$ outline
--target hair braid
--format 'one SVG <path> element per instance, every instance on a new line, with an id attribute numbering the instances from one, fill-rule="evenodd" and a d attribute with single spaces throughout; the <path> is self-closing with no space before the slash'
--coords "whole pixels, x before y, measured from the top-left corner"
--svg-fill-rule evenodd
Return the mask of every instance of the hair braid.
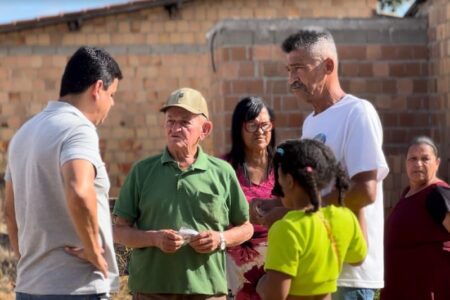
<path id="1" fill-rule="evenodd" d="M 345 193 L 349 188 L 350 184 L 350 182 L 346 172 L 340 163 L 337 163 L 335 167 L 336 171 L 335 184 L 335 186 L 338 191 L 338 201 L 339 205 L 343 206 L 345 205 L 344 201 Z"/>
<path id="2" fill-rule="evenodd" d="M 308 209 L 305 212 L 309 213 L 318 211 L 318 210 L 321 206 L 321 197 L 320 192 L 317 186 L 315 176 L 315 171 L 307 169 L 311 167 L 306 167 L 304 171 L 304 176 L 306 185 L 309 187 L 306 191 L 307 191 L 310 197 L 310 201 L 314 208 Z"/>
<path id="3" fill-rule="evenodd" d="M 342 205 L 345 191 L 349 189 L 349 180 L 346 172 L 337 161 L 331 149 L 321 142 L 315 140 L 305 139 L 301 140 L 290 140 L 283 143 L 277 148 L 273 163 L 274 163 L 275 177 L 276 182 L 273 191 L 274 195 L 283 197 L 284 193 L 278 181 L 277 171 L 280 169 L 284 174 L 290 174 L 298 185 L 303 188 L 309 197 L 309 200 L 313 207 L 305 212 L 315 212 L 319 210 L 322 201 L 320 190 L 327 188 L 334 183 L 338 191 L 338 200 L 340 205 Z"/>

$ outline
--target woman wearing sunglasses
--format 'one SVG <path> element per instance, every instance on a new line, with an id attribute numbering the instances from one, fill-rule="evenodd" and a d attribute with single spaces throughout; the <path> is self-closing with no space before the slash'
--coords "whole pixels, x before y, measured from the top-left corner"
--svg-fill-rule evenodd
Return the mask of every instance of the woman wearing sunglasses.
<path id="1" fill-rule="evenodd" d="M 242 189 L 249 203 L 255 198 L 266 199 L 272 198 L 271 193 L 274 183 L 274 175 L 272 165 L 272 159 L 274 154 L 275 142 L 274 116 L 273 112 L 260 97 L 250 96 L 240 100 L 233 112 L 231 134 L 232 141 L 231 150 L 225 157 L 235 170 Z M 256 284 L 264 273 L 263 265 L 267 246 L 267 228 L 262 225 L 254 224 L 254 234 L 250 240 L 241 245 L 227 249 L 227 269 L 229 289 L 235 300 L 260 300 L 259 296 L 256 292 Z"/>

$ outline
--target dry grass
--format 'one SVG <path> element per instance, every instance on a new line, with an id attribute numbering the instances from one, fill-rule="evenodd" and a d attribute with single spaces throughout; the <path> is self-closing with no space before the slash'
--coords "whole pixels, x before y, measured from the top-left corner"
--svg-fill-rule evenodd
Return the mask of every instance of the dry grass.
<path id="1" fill-rule="evenodd" d="M 120 279 L 120 290 L 118 294 L 113 294 L 112 297 L 113 300 L 130 300 L 132 299 L 131 295 L 130 295 L 127 287 L 128 277 L 126 276 L 121 276 Z M 0 294 L 0 299 L 2 299 L 1 296 Z"/>
<path id="2" fill-rule="evenodd" d="M 8 300 L 9 299 L 14 299 L 13 288 L 14 288 L 13 283 L 15 279 L 16 274 L 16 270 L 15 266 L 16 264 L 16 260 L 12 251 L 10 250 L 6 233 L 6 225 L 0 221 L 0 299 Z"/>

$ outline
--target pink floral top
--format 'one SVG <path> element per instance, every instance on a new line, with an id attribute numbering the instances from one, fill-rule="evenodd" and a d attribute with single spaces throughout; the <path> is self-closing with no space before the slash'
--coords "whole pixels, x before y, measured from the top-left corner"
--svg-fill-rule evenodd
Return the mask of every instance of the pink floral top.
<path id="1" fill-rule="evenodd" d="M 234 261 L 235 267 L 231 264 L 228 271 L 232 274 L 240 273 L 237 280 L 241 282 L 238 289 L 233 292 L 236 300 L 261 300 L 256 291 L 256 287 L 259 280 L 265 273 L 263 263 L 264 260 L 263 253 L 258 252 L 266 248 L 268 229 L 262 225 L 253 224 L 254 229 L 254 233 L 251 239 L 237 246 L 227 248 L 228 257 Z M 268 199 L 273 198 L 271 193 L 275 183 L 274 172 L 270 172 L 265 180 L 259 184 L 250 183 L 247 178 L 243 167 L 239 167 L 236 171 L 236 174 L 241 187 L 249 203 L 255 198 Z"/>
<path id="2" fill-rule="evenodd" d="M 259 198 L 268 199 L 273 198 L 271 193 L 274 185 L 275 180 L 273 170 L 268 174 L 268 178 L 264 181 L 259 184 L 250 183 L 246 177 L 243 169 L 244 168 L 240 167 L 236 170 L 236 174 L 239 181 L 241 187 L 249 203 L 255 198 Z M 265 226 L 261 225 L 254 224 L 254 236 L 261 237 L 266 237 L 268 231 Z"/>

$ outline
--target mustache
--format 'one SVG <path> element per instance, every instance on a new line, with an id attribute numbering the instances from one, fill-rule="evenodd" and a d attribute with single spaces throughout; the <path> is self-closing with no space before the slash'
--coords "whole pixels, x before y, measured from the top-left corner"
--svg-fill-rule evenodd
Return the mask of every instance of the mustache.
<path id="1" fill-rule="evenodd" d="M 297 81 L 295 82 L 290 85 L 290 89 L 292 90 L 297 89 L 301 89 L 306 90 L 306 86 L 303 84 Z"/>

